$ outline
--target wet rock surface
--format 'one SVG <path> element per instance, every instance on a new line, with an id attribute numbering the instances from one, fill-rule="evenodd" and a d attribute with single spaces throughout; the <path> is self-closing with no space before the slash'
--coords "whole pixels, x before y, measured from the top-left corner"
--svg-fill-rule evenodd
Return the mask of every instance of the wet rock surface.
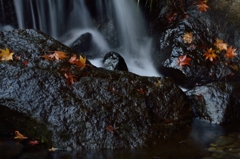
<path id="1" fill-rule="evenodd" d="M 240 88 L 240 84 L 238 83 L 230 83 L 217 82 L 215 83 L 210 83 L 206 85 L 202 86 L 195 87 L 195 88 L 187 92 L 190 102 L 193 108 L 193 110 L 196 116 L 214 123 L 224 123 L 236 121 L 239 121 L 239 113 L 240 115 L 239 105 L 240 91 L 239 93 Z"/>
<path id="2" fill-rule="evenodd" d="M 231 59 L 225 58 L 225 51 L 218 52 L 215 60 L 211 61 L 204 56 L 204 55 L 209 48 L 216 49 L 215 43 L 217 38 L 222 40 L 230 46 L 238 50 L 240 49 L 237 26 L 228 22 L 228 18 L 218 16 L 220 12 L 216 12 L 211 5 L 216 5 L 215 2 L 208 4 L 210 8 L 206 12 L 198 10 L 198 2 L 194 1 L 181 1 L 177 10 L 171 2 L 167 8 L 173 8 L 170 10 L 163 6 L 159 12 L 158 20 L 156 20 L 156 24 L 153 24 L 153 28 L 159 25 L 159 21 L 163 25 L 157 35 L 159 40 L 157 44 L 158 55 L 154 57 L 157 68 L 163 75 L 172 77 L 176 83 L 186 87 L 191 87 L 217 81 L 239 81 L 239 55 L 238 55 Z M 179 63 L 177 62 L 179 57 L 187 54 L 187 57 L 191 58 L 190 65 L 180 67 Z M 184 34 L 191 33 L 193 34 L 193 40 L 189 43 L 183 40 Z M 224 15 L 228 14 L 226 9 Z"/>
<path id="3" fill-rule="evenodd" d="M 81 148 L 86 149 L 90 148 L 94 149 L 105 148 L 121 148 L 140 147 L 154 144 L 152 141 L 158 142 L 159 139 L 167 138 L 181 127 L 189 123 L 192 118 L 190 105 L 187 103 L 186 96 L 171 78 L 143 77 L 128 72 L 112 71 L 96 68 L 87 61 L 87 65 L 83 70 L 69 64 L 68 59 L 60 61 L 47 61 L 39 56 L 46 54 L 46 50 L 53 51 L 57 50 L 66 52 L 69 57 L 74 53 L 71 49 L 40 32 L 28 30 L 14 30 L 10 32 L 0 32 L 0 48 L 10 48 L 14 53 L 13 61 L 5 61 L 0 63 L 1 84 L 0 91 L 0 103 L 5 107 L 28 115 L 46 125 L 53 133 L 52 140 L 56 147 L 67 149 Z M 77 82 L 67 87 L 64 75 L 66 68 L 70 72 L 75 75 Z M 24 63 L 27 59 L 28 64 Z"/>

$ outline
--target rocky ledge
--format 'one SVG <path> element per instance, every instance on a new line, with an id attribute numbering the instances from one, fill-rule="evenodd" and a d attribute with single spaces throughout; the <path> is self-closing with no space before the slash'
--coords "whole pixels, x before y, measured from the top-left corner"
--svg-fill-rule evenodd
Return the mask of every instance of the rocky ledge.
<path id="1" fill-rule="evenodd" d="M 24 30 L 16 30 L 0 33 L 0 45 L 1 49 L 7 48 L 14 52 L 12 60 L 0 62 L 0 73 L 1 77 L 0 98 L 1 107 L 9 109 L 8 120 L 15 120 L 15 115 L 10 111 L 16 111 L 34 119 L 38 123 L 46 126 L 48 131 L 51 131 L 52 137 L 45 136 L 49 141 L 53 142 L 53 146 L 62 148 L 68 150 L 81 148 L 86 149 L 115 148 L 129 148 L 147 146 L 156 143 L 162 139 L 167 138 L 177 131 L 183 126 L 190 123 L 192 118 L 192 109 L 188 103 L 185 93 L 175 84 L 171 78 L 166 77 L 162 78 L 158 77 L 142 77 L 126 71 L 112 71 L 101 68 L 97 68 L 87 61 L 85 67 L 79 68 L 69 63 L 69 59 L 74 53 L 71 49 L 39 31 L 28 29 Z M 1 131 L 12 133 L 16 130 L 20 130 L 25 136 L 34 137 L 34 132 L 38 132 L 42 128 L 33 129 L 26 124 L 18 125 L 12 125 L 10 129 L 7 129 L 8 122 L 1 120 L 1 124 L 5 127 Z M 41 57 L 50 51 L 61 51 L 66 53 L 67 58 L 63 60 L 47 60 Z M 70 83 L 66 78 L 71 75 Z"/>

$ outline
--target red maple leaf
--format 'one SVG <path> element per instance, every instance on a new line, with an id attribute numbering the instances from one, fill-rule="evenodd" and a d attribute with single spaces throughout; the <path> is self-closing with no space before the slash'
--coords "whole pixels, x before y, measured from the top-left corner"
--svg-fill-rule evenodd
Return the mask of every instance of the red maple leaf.
<path id="1" fill-rule="evenodd" d="M 76 76 L 68 72 L 67 72 L 64 74 L 66 78 L 66 82 L 67 86 L 69 86 L 73 84 L 77 81 Z"/>
<path id="2" fill-rule="evenodd" d="M 40 143 L 36 140 L 32 140 L 34 141 L 29 141 L 30 146 L 31 145 L 36 145 Z"/>
<path id="3" fill-rule="evenodd" d="M 26 60 L 22 63 L 24 63 L 24 65 L 28 66 L 28 60 Z"/>
<path id="4" fill-rule="evenodd" d="M 236 51 L 236 49 L 233 49 L 231 45 L 230 47 L 227 48 L 225 56 L 227 58 L 233 58 L 238 54 L 234 51 Z"/>
<path id="5" fill-rule="evenodd" d="M 203 2 L 200 2 L 197 6 L 199 7 L 197 8 L 201 11 L 199 12 L 205 11 L 206 12 L 209 7 L 210 6 L 205 5 L 207 4 Z"/>
<path id="6" fill-rule="evenodd" d="M 112 133 L 114 133 L 115 130 L 119 128 L 115 128 L 111 125 L 108 125 L 106 128 L 106 130 Z"/>
<path id="7" fill-rule="evenodd" d="M 181 55 L 183 56 L 179 56 L 178 59 L 177 63 L 181 66 L 180 67 L 188 65 L 189 67 L 190 65 L 191 58 L 188 58 L 187 55 Z"/>
<path id="8" fill-rule="evenodd" d="M 145 91 L 141 88 L 139 89 L 137 89 L 137 91 L 144 95 L 147 91 Z"/>

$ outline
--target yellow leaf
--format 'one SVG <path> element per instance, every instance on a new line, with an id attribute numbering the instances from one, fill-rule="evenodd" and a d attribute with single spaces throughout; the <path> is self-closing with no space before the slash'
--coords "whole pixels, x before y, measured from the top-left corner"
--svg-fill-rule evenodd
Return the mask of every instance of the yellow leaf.
<path id="1" fill-rule="evenodd" d="M 157 80 L 156 85 L 155 83 L 156 87 L 162 86 L 163 85 L 160 80 Z"/>
<path id="2" fill-rule="evenodd" d="M 83 57 L 80 55 L 79 61 L 76 62 L 76 65 L 81 68 L 84 68 L 86 64 L 86 57 Z"/>
<path id="3" fill-rule="evenodd" d="M 186 43 L 191 43 L 193 40 L 193 33 L 191 32 L 187 33 L 185 33 L 183 37 L 183 41 Z"/>
<path id="4" fill-rule="evenodd" d="M 228 43 L 227 45 L 227 43 L 223 43 L 223 40 L 219 39 L 216 39 L 216 42 L 214 44 L 220 51 L 223 50 L 227 50 Z"/>
<path id="5" fill-rule="evenodd" d="M 1 50 L 0 56 L 0 60 L 3 61 L 13 60 L 13 54 L 15 53 L 11 52 L 7 47 L 5 50 L 1 49 L 0 52 Z"/>
<path id="6" fill-rule="evenodd" d="M 23 136 L 19 131 L 15 131 L 15 135 L 14 139 L 21 139 L 19 140 L 27 139 L 27 137 Z"/>

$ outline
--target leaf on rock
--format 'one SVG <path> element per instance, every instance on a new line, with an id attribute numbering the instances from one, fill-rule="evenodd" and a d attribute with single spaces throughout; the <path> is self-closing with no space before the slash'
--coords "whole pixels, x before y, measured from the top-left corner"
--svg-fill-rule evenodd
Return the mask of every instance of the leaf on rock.
<path id="1" fill-rule="evenodd" d="M 48 150 L 48 151 L 52 151 L 53 152 L 57 150 L 59 150 L 59 148 L 55 148 L 53 147 L 49 149 Z"/>
<path id="2" fill-rule="evenodd" d="M 191 58 L 187 58 L 187 55 L 181 55 L 183 56 L 179 56 L 178 59 L 177 63 L 181 66 L 180 67 L 188 65 L 189 67 L 190 65 Z"/>
<path id="3" fill-rule="evenodd" d="M 56 60 L 61 60 L 59 59 L 63 60 L 69 57 L 67 55 L 65 52 L 59 51 L 54 51 L 54 53 Z"/>
<path id="4" fill-rule="evenodd" d="M 14 139 L 19 139 L 20 140 L 27 139 L 27 137 L 23 136 L 19 131 L 15 131 L 15 135 Z"/>
<path id="5" fill-rule="evenodd" d="M 41 56 L 41 57 L 46 59 L 47 60 L 56 60 L 54 59 L 59 60 L 63 60 L 67 58 L 68 57 L 66 53 L 61 51 L 52 51 L 55 53 L 51 54 L 46 54 Z"/>
<path id="6" fill-rule="evenodd" d="M 69 86 L 73 84 L 77 81 L 76 76 L 68 72 L 67 71 L 64 75 L 66 79 L 66 83 L 68 87 Z"/>
<path id="7" fill-rule="evenodd" d="M 3 49 L 0 50 L 1 51 L 0 56 L 0 60 L 3 61 L 13 60 L 13 54 L 15 53 L 11 52 L 7 47 L 5 50 Z"/>
<path id="8" fill-rule="evenodd" d="M 144 91 L 141 87 L 140 89 L 136 89 L 137 91 L 144 95 L 144 94 L 148 92 L 146 91 Z"/>
<path id="9" fill-rule="evenodd" d="M 28 60 L 26 60 L 22 63 L 24 63 L 24 65 L 28 66 Z"/>
<path id="10" fill-rule="evenodd" d="M 199 7 L 197 8 L 201 11 L 200 12 L 204 11 L 207 12 L 207 9 L 210 7 L 207 5 L 205 4 L 207 3 L 201 2 L 197 5 Z"/>
<path id="11" fill-rule="evenodd" d="M 108 125 L 106 128 L 106 130 L 112 133 L 114 133 L 115 130 L 119 128 L 115 128 L 111 125 Z"/>
<path id="12" fill-rule="evenodd" d="M 69 63 L 74 64 L 76 64 L 74 63 L 78 60 L 76 54 L 73 54 L 71 58 L 69 59 Z"/>
<path id="13" fill-rule="evenodd" d="M 236 51 L 236 49 L 233 49 L 231 45 L 230 47 L 227 48 L 226 52 L 225 57 L 231 59 L 229 58 L 233 58 L 238 54 L 234 51 Z"/>
<path id="14" fill-rule="evenodd" d="M 82 57 L 81 54 L 79 58 L 76 58 L 78 57 L 74 54 L 70 59 L 69 62 L 72 64 L 78 65 L 76 66 L 83 69 L 84 67 L 85 69 L 86 63 L 86 57 Z"/>
<path id="15" fill-rule="evenodd" d="M 191 32 L 188 33 L 188 32 L 184 34 L 183 39 L 184 43 L 191 43 L 193 40 L 193 33 Z"/>
<path id="16" fill-rule="evenodd" d="M 214 51 L 214 49 L 213 51 L 211 47 L 210 49 L 206 50 L 208 51 L 204 53 L 206 54 L 202 55 L 206 57 L 206 61 L 208 58 L 212 63 L 214 59 L 215 60 L 217 57 L 217 56 Z"/>
<path id="17" fill-rule="evenodd" d="M 157 80 L 157 82 L 155 84 L 156 87 L 162 86 L 163 85 L 161 81 L 159 80 Z"/>
<path id="18" fill-rule="evenodd" d="M 214 46 L 216 46 L 220 51 L 223 50 L 227 50 L 228 43 L 227 45 L 227 43 L 223 43 L 223 40 L 219 39 L 216 39 L 216 43 L 215 41 Z"/>

